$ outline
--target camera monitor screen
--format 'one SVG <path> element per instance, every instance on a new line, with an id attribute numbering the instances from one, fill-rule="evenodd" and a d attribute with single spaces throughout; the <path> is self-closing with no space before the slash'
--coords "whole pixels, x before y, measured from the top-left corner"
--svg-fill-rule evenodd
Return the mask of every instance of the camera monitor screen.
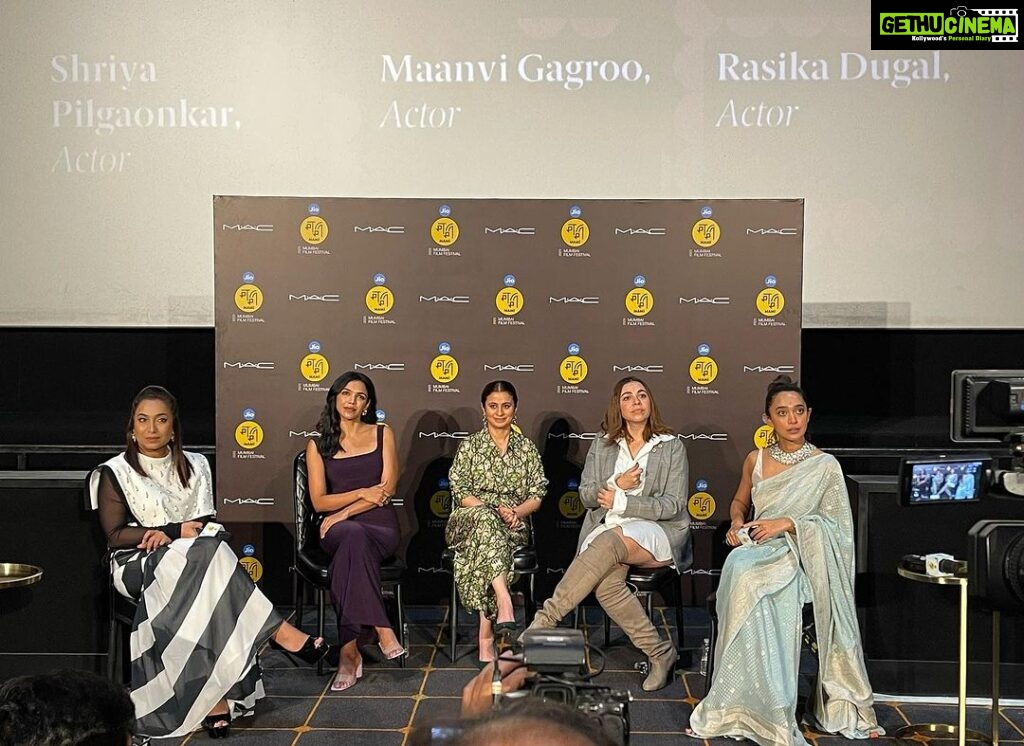
<path id="1" fill-rule="evenodd" d="M 988 458 L 983 456 L 961 456 L 923 460 L 904 460 L 901 472 L 901 496 L 903 505 L 913 505 L 959 503 L 979 501 L 990 464 Z"/>
<path id="2" fill-rule="evenodd" d="M 1001 442 L 1006 436 L 1024 431 L 1024 370 L 957 370 L 952 372 L 951 389 L 951 437 L 954 442 Z"/>

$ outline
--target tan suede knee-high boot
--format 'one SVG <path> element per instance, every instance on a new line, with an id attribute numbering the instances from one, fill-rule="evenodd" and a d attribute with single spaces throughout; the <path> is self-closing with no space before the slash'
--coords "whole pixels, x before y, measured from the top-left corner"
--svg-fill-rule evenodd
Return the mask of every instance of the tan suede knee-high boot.
<path id="1" fill-rule="evenodd" d="M 625 567 L 624 562 L 629 557 L 626 547 L 618 533 L 613 531 L 605 531 L 593 540 L 586 550 L 580 554 L 572 561 L 563 578 L 557 585 L 551 598 L 544 602 L 543 607 L 538 610 L 529 629 L 543 629 L 555 627 L 559 621 L 574 609 L 601 581 L 608 573 L 618 567 Z"/>
<path id="2" fill-rule="evenodd" d="M 637 648 L 647 655 L 649 660 L 649 674 L 641 686 L 646 692 L 663 688 L 670 680 L 677 653 L 671 640 L 662 640 L 657 629 L 648 617 L 642 604 L 626 583 L 628 566 L 622 566 L 605 575 L 595 590 L 596 598 L 606 613 L 623 631 Z"/>

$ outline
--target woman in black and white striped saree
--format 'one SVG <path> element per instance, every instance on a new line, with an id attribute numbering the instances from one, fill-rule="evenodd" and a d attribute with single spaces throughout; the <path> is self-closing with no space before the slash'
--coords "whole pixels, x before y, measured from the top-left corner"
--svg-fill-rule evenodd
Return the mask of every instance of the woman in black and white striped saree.
<path id="1" fill-rule="evenodd" d="M 183 451 L 176 399 L 162 387 L 148 386 L 137 395 L 132 405 L 125 452 L 99 466 L 90 476 L 90 492 L 111 552 L 111 570 L 116 591 L 139 602 L 131 635 L 131 689 L 140 734 L 155 737 L 185 735 L 203 726 L 213 738 L 228 736 L 231 718 L 252 713 L 256 701 L 265 695 L 256 650 L 269 641 L 312 664 L 328 653 L 327 642 L 311 638 L 284 621 L 250 578 L 226 543 L 216 536 L 199 536 L 215 513 L 210 466 L 202 455 Z"/>

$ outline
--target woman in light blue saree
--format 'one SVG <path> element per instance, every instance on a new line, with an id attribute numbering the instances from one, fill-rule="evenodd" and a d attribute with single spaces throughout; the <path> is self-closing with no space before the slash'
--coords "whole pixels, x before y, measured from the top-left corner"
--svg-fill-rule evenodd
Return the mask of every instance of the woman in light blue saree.
<path id="1" fill-rule="evenodd" d="M 851 510 L 842 472 L 835 458 L 817 449 L 804 438 L 811 413 L 802 390 L 786 376 L 780 376 L 768 387 L 764 420 L 774 428 L 776 441 L 767 448 L 751 452 L 744 462 L 740 483 L 730 508 L 731 525 L 725 541 L 737 548 L 728 555 L 722 571 L 717 604 L 720 622 L 710 691 L 692 712 L 687 735 L 701 738 L 728 737 L 749 739 L 765 746 L 807 744 L 795 719 L 803 605 L 813 603 L 819 658 L 818 678 L 805 718 L 813 728 L 851 738 L 872 738 L 884 734 L 874 714 L 872 691 L 865 671 L 854 600 L 854 542 Z M 754 508 L 754 519 L 748 520 L 751 503 Z"/>

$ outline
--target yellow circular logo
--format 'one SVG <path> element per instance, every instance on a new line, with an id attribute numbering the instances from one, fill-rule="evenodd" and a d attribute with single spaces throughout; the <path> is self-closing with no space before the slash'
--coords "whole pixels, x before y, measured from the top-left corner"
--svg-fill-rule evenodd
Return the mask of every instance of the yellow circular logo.
<path id="1" fill-rule="evenodd" d="M 495 299 L 495 304 L 498 311 L 505 316 L 513 316 L 519 313 L 522 309 L 524 305 L 524 296 L 516 287 L 506 287 L 499 291 Z"/>
<path id="2" fill-rule="evenodd" d="M 782 292 L 774 288 L 765 288 L 758 293 L 756 304 L 758 310 L 762 315 L 770 317 L 776 316 L 783 310 L 785 303 L 785 299 Z"/>
<path id="3" fill-rule="evenodd" d="M 653 309 L 654 301 L 653 294 L 645 288 L 635 288 L 629 292 L 625 298 L 625 306 L 628 312 L 635 316 L 645 316 Z"/>
<path id="4" fill-rule="evenodd" d="M 560 375 L 565 382 L 571 384 L 577 384 L 581 382 L 586 378 L 588 371 L 588 367 L 586 361 L 581 357 L 574 355 L 570 355 L 562 360 L 559 367 Z"/>
<path id="5" fill-rule="evenodd" d="M 690 496 L 687 506 L 690 516 L 697 520 L 706 520 L 714 514 L 716 506 L 716 502 L 712 495 L 706 492 L 697 492 Z"/>
<path id="6" fill-rule="evenodd" d="M 589 227 L 586 222 L 578 218 L 571 218 L 563 224 L 561 231 L 561 238 L 566 245 L 572 247 L 581 247 L 589 240 Z"/>
<path id="7" fill-rule="evenodd" d="M 718 241 L 720 237 L 720 229 L 717 223 L 711 219 L 703 219 L 698 221 L 693 225 L 691 233 L 693 241 L 699 246 L 707 248 L 715 245 Z"/>
<path id="8" fill-rule="evenodd" d="M 304 241 L 311 244 L 319 244 L 326 239 L 329 230 L 328 225 L 324 219 L 318 216 L 309 216 L 303 220 L 300 226 L 300 234 Z"/>
<path id="9" fill-rule="evenodd" d="M 236 307 L 241 311 L 248 313 L 252 313 L 256 311 L 261 307 L 263 300 L 263 294 L 261 290 L 258 286 L 251 284 L 243 284 L 236 289 L 234 299 Z"/>
<path id="10" fill-rule="evenodd" d="M 567 519 L 574 519 L 578 518 L 584 513 L 585 509 L 579 496 L 578 491 L 567 491 L 559 498 L 558 505 L 560 513 Z"/>
<path id="11" fill-rule="evenodd" d="M 429 502 L 431 512 L 438 518 L 447 518 L 450 514 L 452 507 L 452 497 L 450 491 L 446 490 L 438 490 L 431 495 Z"/>
<path id="12" fill-rule="evenodd" d="M 239 563 L 246 571 L 254 583 L 258 582 L 261 578 L 263 573 L 263 567 L 260 561 L 253 557 L 244 557 L 239 559 Z"/>
<path id="13" fill-rule="evenodd" d="M 440 383 L 449 383 L 457 377 L 459 370 L 458 361 L 453 357 L 446 354 L 440 354 L 433 359 L 430 365 L 430 371 L 433 378 Z"/>
<path id="14" fill-rule="evenodd" d="M 255 449 L 262 443 L 264 435 L 262 428 L 256 421 L 246 421 L 239 424 L 235 431 L 235 439 L 237 444 L 244 449 Z"/>
<path id="15" fill-rule="evenodd" d="M 435 220 L 431 227 L 431 238 L 440 246 L 449 246 L 457 240 L 459 236 L 459 229 L 458 225 L 453 219 L 446 217 L 442 217 Z"/>
<path id="16" fill-rule="evenodd" d="M 774 438 L 774 430 L 772 426 L 767 424 L 764 424 L 756 429 L 753 435 L 753 440 L 755 448 L 765 448 L 770 445 Z"/>
<path id="17" fill-rule="evenodd" d="M 324 356 L 318 353 L 310 353 L 303 358 L 300 364 L 300 369 L 303 377 L 312 382 L 317 382 L 322 380 L 328 375 L 329 369 L 329 362 Z"/>
<path id="18" fill-rule="evenodd" d="M 705 356 L 699 356 L 692 361 L 689 367 L 690 376 L 695 383 L 702 384 L 709 384 L 717 377 L 718 369 L 718 365 L 711 357 Z"/>
<path id="19" fill-rule="evenodd" d="M 380 315 L 388 313 L 392 308 L 394 304 L 394 297 L 390 289 L 382 285 L 377 285 L 370 288 L 365 297 L 365 304 L 369 311 L 375 314 Z"/>

